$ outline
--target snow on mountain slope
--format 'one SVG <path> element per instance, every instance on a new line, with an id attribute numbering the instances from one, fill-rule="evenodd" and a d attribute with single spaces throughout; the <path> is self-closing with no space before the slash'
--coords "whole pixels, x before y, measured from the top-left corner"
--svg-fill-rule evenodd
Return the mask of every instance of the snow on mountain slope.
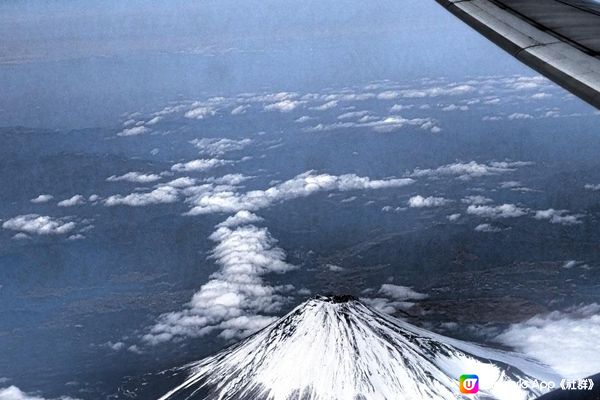
<path id="1" fill-rule="evenodd" d="M 542 393 L 522 390 L 518 384 L 519 379 L 530 381 L 540 379 L 557 381 L 558 377 L 548 368 L 533 361 L 517 355 L 451 339 L 429 332 L 377 311 L 349 296 L 318 296 L 300 305 L 285 316 L 249 338 L 213 356 L 185 367 L 189 375 L 185 382 L 163 396 L 160 400 L 188 399 L 243 400 L 342 400 L 353 399 L 368 400 L 399 399 L 406 400 L 453 399 L 462 398 L 458 386 L 458 377 L 463 374 L 477 374 L 480 380 L 480 393 L 463 398 L 478 399 L 533 399 Z"/>

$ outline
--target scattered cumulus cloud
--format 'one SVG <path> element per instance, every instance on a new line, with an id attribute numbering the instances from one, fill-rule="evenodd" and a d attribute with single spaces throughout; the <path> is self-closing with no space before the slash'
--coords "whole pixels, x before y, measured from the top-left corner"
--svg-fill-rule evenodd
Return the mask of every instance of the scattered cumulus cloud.
<path id="1" fill-rule="evenodd" d="M 177 172 L 200 171 L 204 171 L 220 166 L 221 166 L 233 163 L 231 161 L 212 158 L 214 159 L 198 159 L 190 161 L 184 163 L 180 163 L 174 164 L 171 168 L 171 170 Z"/>
<path id="2" fill-rule="evenodd" d="M 30 202 L 38 204 L 42 203 L 46 203 L 50 201 L 54 198 L 54 196 L 49 194 L 41 194 L 35 198 L 31 199 Z"/>
<path id="3" fill-rule="evenodd" d="M 217 225 L 218 228 L 222 227 L 233 228 L 241 225 L 245 225 L 256 224 L 264 221 L 264 219 L 249 211 L 245 210 L 241 210 L 234 215 L 229 217 L 224 221 Z"/>
<path id="4" fill-rule="evenodd" d="M 396 97 L 415 98 L 435 97 L 446 96 L 450 96 L 463 95 L 474 91 L 477 89 L 474 86 L 465 84 L 460 84 L 458 85 L 452 85 L 443 87 L 439 86 L 421 89 L 410 89 L 399 91 Z"/>
<path id="5" fill-rule="evenodd" d="M 301 116 L 294 121 L 297 123 L 304 123 L 313 120 L 314 118 L 307 116 Z"/>
<path id="6" fill-rule="evenodd" d="M 55 235 L 71 233 L 76 227 L 75 222 L 70 221 L 66 218 L 55 218 L 48 216 L 43 216 L 36 214 L 19 215 L 6 221 L 1 225 L 5 229 L 31 234 L 42 235 Z"/>
<path id="7" fill-rule="evenodd" d="M 162 120 L 162 117 L 158 116 L 152 118 L 146 122 L 145 121 L 145 125 L 149 125 L 151 126 L 156 124 Z"/>
<path id="8" fill-rule="evenodd" d="M 475 227 L 474 230 L 478 232 L 485 232 L 490 233 L 499 232 L 503 229 L 501 229 L 490 224 L 484 223 L 486 224 L 480 224 Z"/>
<path id="9" fill-rule="evenodd" d="M 240 115 L 245 113 L 250 107 L 249 105 L 240 105 L 236 107 L 231 111 L 231 115 Z"/>
<path id="10" fill-rule="evenodd" d="M 338 106 L 338 102 L 334 100 L 327 102 L 318 106 L 312 107 L 310 108 L 313 110 L 320 111 L 324 111 L 332 109 Z"/>
<path id="11" fill-rule="evenodd" d="M 263 108 L 268 111 L 291 112 L 297 108 L 305 102 L 294 100 L 290 100 L 286 99 L 278 102 L 267 105 Z"/>
<path id="12" fill-rule="evenodd" d="M 498 206 L 476 205 L 470 205 L 467 209 L 467 213 L 475 216 L 490 218 L 494 219 L 503 218 L 513 218 L 522 216 L 526 214 L 526 210 L 513 204 L 503 204 Z"/>
<path id="13" fill-rule="evenodd" d="M 196 179 L 188 177 L 181 177 L 170 181 L 160 186 L 168 186 L 173 188 L 180 189 L 196 185 L 197 182 Z"/>
<path id="14" fill-rule="evenodd" d="M 461 218 L 461 214 L 459 213 L 453 213 L 455 214 L 448 215 L 447 218 L 449 221 L 454 222 Z"/>
<path id="15" fill-rule="evenodd" d="M 60 207 L 71 207 L 85 204 L 86 202 L 84 196 L 78 194 L 73 196 L 72 197 L 61 201 L 56 204 Z"/>
<path id="16" fill-rule="evenodd" d="M 428 297 L 428 295 L 414 291 L 413 288 L 391 284 L 383 284 L 377 293 L 382 297 L 368 298 L 361 298 L 361 301 L 378 310 L 389 314 L 393 314 L 400 310 L 407 310 L 414 306 L 414 300 L 422 300 Z"/>
<path id="17" fill-rule="evenodd" d="M 513 113 L 508 116 L 509 121 L 510 120 L 516 120 L 531 119 L 535 118 L 533 116 L 527 113 Z"/>
<path id="18" fill-rule="evenodd" d="M 176 188 L 169 186 L 161 186 L 149 192 L 137 192 L 126 195 L 114 195 L 110 196 L 103 201 L 106 206 L 115 206 L 120 205 L 137 207 L 150 205 L 172 203 L 176 202 L 179 198 L 179 194 Z"/>
<path id="19" fill-rule="evenodd" d="M 366 116 L 369 115 L 369 111 L 363 111 L 354 111 L 348 112 L 341 114 L 336 118 L 340 120 L 358 119 Z"/>
<path id="20" fill-rule="evenodd" d="M 328 270 L 332 272 L 341 272 L 345 270 L 344 268 L 337 265 L 331 264 L 326 264 L 325 267 Z"/>
<path id="21" fill-rule="evenodd" d="M 445 112 L 452 111 L 468 111 L 469 109 L 470 108 L 466 105 L 461 105 L 452 104 L 442 107 L 442 111 L 447 111 Z"/>
<path id="22" fill-rule="evenodd" d="M 534 94 L 530 97 L 533 99 L 539 100 L 542 99 L 546 99 L 552 97 L 552 94 L 544 92 L 541 92 Z"/>
<path id="23" fill-rule="evenodd" d="M 410 198 L 407 202 L 408 206 L 412 208 L 422 208 L 437 207 L 442 206 L 447 204 L 451 201 L 442 197 L 434 197 L 432 196 L 428 197 L 424 197 L 420 195 L 417 195 Z"/>
<path id="24" fill-rule="evenodd" d="M 414 291 L 412 288 L 404 286 L 400 286 L 392 284 L 383 284 L 380 289 L 379 293 L 396 300 L 420 300 L 429 297 L 428 295 Z"/>
<path id="25" fill-rule="evenodd" d="M 434 169 L 416 169 L 409 175 L 413 177 L 431 177 L 452 176 L 456 176 L 461 179 L 467 179 L 480 177 L 484 176 L 501 174 L 515 171 L 517 168 L 533 164 L 529 162 L 516 161 L 514 162 L 509 161 L 484 163 L 479 163 L 475 161 L 472 161 L 468 163 L 459 162 L 442 166 Z"/>
<path id="26" fill-rule="evenodd" d="M 134 136 L 144 134 L 150 131 L 149 130 L 148 128 L 144 126 L 133 126 L 135 127 L 127 128 L 124 129 L 116 135 L 120 136 Z"/>
<path id="27" fill-rule="evenodd" d="M 199 106 L 193 108 L 185 113 L 184 117 L 191 119 L 202 120 L 215 115 L 216 113 L 215 109 L 209 106 Z"/>
<path id="28" fill-rule="evenodd" d="M 201 154 L 207 154 L 213 156 L 221 156 L 228 152 L 242 150 L 251 144 L 252 140 L 247 138 L 238 140 L 225 138 L 204 138 L 200 139 L 195 139 L 190 142 L 192 144 L 198 149 Z"/>
<path id="29" fill-rule="evenodd" d="M 122 181 L 126 181 L 136 183 L 149 183 L 154 182 L 161 179 L 160 175 L 154 174 L 147 174 L 139 172 L 132 171 L 119 176 L 115 175 L 110 176 L 106 180 L 111 182 Z"/>
<path id="30" fill-rule="evenodd" d="M 568 210 L 556 210 L 551 208 L 546 210 L 539 210 L 535 212 L 534 218 L 540 220 L 547 220 L 551 223 L 555 224 L 568 225 L 581 224 L 580 218 L 583 216 L 579 214 L 575 215 L 568 215 Z"/>
<path id="31" fill-rule="evenodd" d="M 492 202 L 493 200 L 484 196 L 480 195 L 471 195 L 464 197 L 461 201 L 466 204 L 479 205 L 487 204 Z"/>

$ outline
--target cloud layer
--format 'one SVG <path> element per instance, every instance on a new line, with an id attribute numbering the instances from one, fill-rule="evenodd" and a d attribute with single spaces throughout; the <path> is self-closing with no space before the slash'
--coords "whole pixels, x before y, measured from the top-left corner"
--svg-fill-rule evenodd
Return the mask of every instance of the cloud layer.
<path id="1" fill-rule="evenodd" d="M 256 190 L 243 193 L 239 193 L 228 188 L 221 188 L 215 187 L 199 193 L 188 200 L 193 206 L 188 215 L 199 215 L 220 212 L 231 213 L 243 210 L 253 211 L 270 206 L 281 201 L 308 196 L 321 191 L 329 191 L 336 190 L 343 191 L 400 187 L 412 184 L 413 180 L 409 178 L 376 180 L 351 174 L 337 176 L 326 174 L 317 174 L 313 171 L 308 171 L 291 179 L 265 190 Z"/>
<path id="2" fill-rule="evenodd" d="M 72 231 L 76 228 L 76 223 L 64 218 L 55 218 L 48 216 L 43 216 L 36 214 L 19 215 L 6 221 L 2 224 L 2 228 L 29 234 L 44 235 L 55 235 L 66 234 Z"/>
<path id="3" fill-rule="evenodd" d="M 216 244 L 211 256 L 219 267 L 218 271 L 212 275 L 210 280 L 195 294 L 184 310 L 161 315 L 158 321 L 144 337 L 144 341 L 149 344 L 156 344 L 184 336 L 191 337 L 203 336 L 217 330 L 225 339 L 244 337 L 260 329 L 273 321 L 274 317 L 262 314 L 272 314 L 278 312 L 286 299 L 282 293 L 286 291 L 286 287 L 274 287 L 264 282 L 263 276 L 270 273 L 284 273 L 297 268 L 285 262 L 285 253 L 276 243 L 266 228 L 260 228 L 253 225 L 245 225 L 232 229 L 222 225 L 210 237 Z M 238 221 L 242 215 L 248 220 L 249 214 L 237 214 Z M 224 224 L 232 224 L 230 220 Z"/>
<path id="4" fill-rule="evenodd" d="M 500 342 L 513 347 L 548 364 L 564 377 L 581 378 L 600 372 L 600 322 L 600 306 L 596 304 L 588 305 L 570 309 L 564 312 L 555 311 L 546 315 L 538 315 L 522 323 L 514 324 L 507 330 L 496 338 Z"/>

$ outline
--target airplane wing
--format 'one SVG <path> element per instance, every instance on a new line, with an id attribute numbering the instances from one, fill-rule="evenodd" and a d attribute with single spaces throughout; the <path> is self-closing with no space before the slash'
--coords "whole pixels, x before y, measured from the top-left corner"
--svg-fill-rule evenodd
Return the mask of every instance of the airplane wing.
<path id="1" fill-rule="evenodd" d="M 592 105 L 600 109 L 600 1 L 590 0 L 435 0 L 455 15 L 496 44 L 524 63 Z"/>

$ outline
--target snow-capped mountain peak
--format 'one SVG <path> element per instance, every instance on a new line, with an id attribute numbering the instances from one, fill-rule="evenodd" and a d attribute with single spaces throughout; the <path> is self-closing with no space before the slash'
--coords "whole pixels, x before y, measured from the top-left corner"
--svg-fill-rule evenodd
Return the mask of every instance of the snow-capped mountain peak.
<path id="1" fill-rule="evenodd" d="M 520 379 L 530 381 L 534 379 L 557 380 L 557 376 L 540 364 L 511 353 L 491 349 L 441 336 L 424 330 L 370 308 L 352 296 L 318 296 L 298 306 L 289 313 L 254 335 L 216 355 L 185 367 L 190 370 L 186 381 L 165 395 L 160 399 L 276 400 L 299 399 L 305 400 L 388 399 L 418 400 L 429 399 L 460 399 L 458 379 L 461 374 L 478 374 L 480 393 L 466 398 L 519 400 L 535 398 L 542 393 L 522 389 L 518 384 Z"/>

